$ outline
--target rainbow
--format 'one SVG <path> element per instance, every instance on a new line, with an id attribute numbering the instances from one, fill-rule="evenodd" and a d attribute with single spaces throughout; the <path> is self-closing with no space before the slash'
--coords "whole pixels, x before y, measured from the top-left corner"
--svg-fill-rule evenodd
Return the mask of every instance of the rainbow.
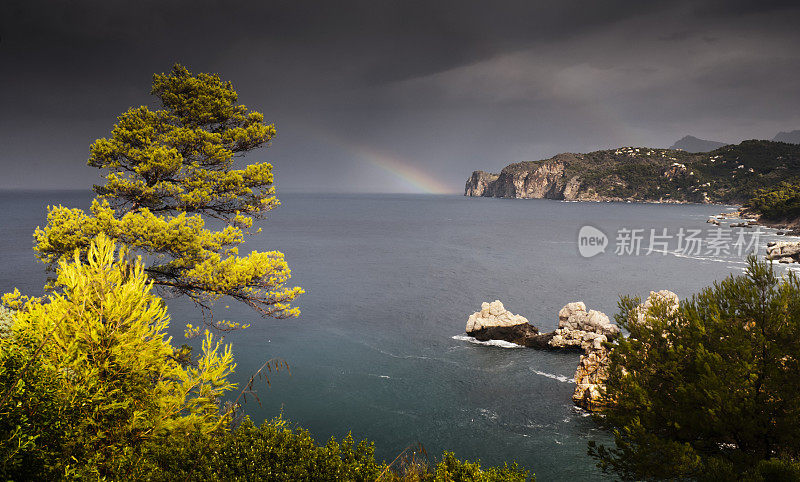
<path id="1" fill-rule="evenodd" d="M 432 194 L 451 194 L 455 191 L 430 174 L 404 160 L 397 157 L 391 156 L 367 146 L 359 146 L 355 147 L 351 146 L 351 150 L 359 159 L 379 168 L 390 174 L 395 176 L 401 180 L 416 192 Z"/>
<path id="2" fill-rule="evenodd" d="M 308 126 L 307 130 L 315 133 L 319 139 L 323 140 L 351 154 L 356 159 L 378 168 L 400 180 L 414 193 L 439 194 L 452 194 L 456 192 L 452 187 L 447 186 L 429 173 L 415 166 L 410 162 L 396 156 L 392 156 L 371 147 L 346 141 L 340 137 L 327 130 L 323 130 L 316 126 Z"/>

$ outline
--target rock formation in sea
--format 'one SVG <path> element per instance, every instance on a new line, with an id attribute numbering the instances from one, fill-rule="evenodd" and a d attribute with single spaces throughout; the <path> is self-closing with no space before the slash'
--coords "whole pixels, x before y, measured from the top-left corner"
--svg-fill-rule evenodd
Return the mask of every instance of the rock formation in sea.
<path id="1" fill-rule="evenodd" d="M 550 343 L 554 347 L 573 347 L 581 349 L 583 353 L 579 361 L 574 378 L 576 386 L 572 399 L 575 404 L 587 410 L 598 410 L 601 406 L 601 388 L 608 375 L 609 351 L 605 343 L 612 340 L 620 334 L 619 327 L 608 318 L 604 313 L 594 310 L 587 311 L 584 302 L 574 302 L 566 305 L 559 311 L 559 327 Z"/>
<path id="2" fill-rule="evenodd" d="M 573 396 L 573 403 L 587 410 L 594 411 L 601 409 L 607 401 L 603 399 L 603 388 L 608 376 L 611 350 L 604 344 L 583 344 L 585 353 L 580 358 L 574 378 L 576 386 Z M 653 315 L 651 309 L 657 305 L 663 307 L 667 315 L 671 317 L 679 308 L 679 297 L 674 293 L 667 290 L 662 290 L 657 292 L 651 292 L 646 300 L 635 309 L 634 313 L 638 323 L 644 324 L 648 323 L 648 317 Z"/>
<path id="3" fill-rule="evenodd" d="M 572 398 L 574 404 L 589 411 L 596 411 L 602 408 L 604 404 L 602 392 L 604 384 L 608 377 L 609 360 L 610 350 L 603 345 L 598 348 L 593 347 L 581 356 L 574 377 L 576 385 Z"/>
<path id="4" fill-rule="evenodd" d="M 776 260 L 780 263 L 795 263 L 800 262 L 800 242 L 768 242 L 766 250 L 766 258 L 770 260 Z"/>
<path id="5" fill-rule="evenodd" d="M 481 306 L 481 310 L 470 315 L 466 327 L 467 334 L 481 341 L 496 340 L 503 340 L 523 346 L 535 348 L 546 348 L 552 334 L 540 334 L 537 328 L 529 323 L 525 317 L 514 314 L 507 310 L 499 300 L 490 303 L 484 302 Z"/>
<path id="6" fill-rule="evenodd" d="M 575 404 L 589 410 L 600 409 L 601 387 L 608 375 L 608 349 L 606 344 L 620 334 L 619 327 L 603 313 L 595 310 L 587 310 L 584 302 L 573 302 L 566 305 L 559 311 L 559 327 L 551 333 L 541 333 L 522 316 L 514 314 L 507 310 L 499 300 L 489 303 L 482 303 L 481 310 L 470 315 L 466 327 L 466 333 L 481 341 L 494 340 L 502 340 L 533 348 L 555 350 L 574 350 L 583 352 L 575 376 L 576 388 L 572 398 Z"/>
<path id="7" fill-rule="evenodd" d="M 584 350 L 588 347 L 600 347 L 603 343 L 612 339 L 620 333 L 617 325 L 610 321 L 608 316 L 601 312 L 594 310 L 587 311 L 584 302 L 572 302 L 564 306 L 559 313 L 559 326 L 553 333 L 553 337 L 548 344 L 554 348 L 572 348 Z"/>

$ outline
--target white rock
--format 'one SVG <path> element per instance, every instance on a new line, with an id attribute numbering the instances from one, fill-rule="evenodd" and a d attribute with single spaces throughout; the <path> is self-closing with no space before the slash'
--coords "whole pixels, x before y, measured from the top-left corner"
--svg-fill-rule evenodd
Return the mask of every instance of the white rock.
<path id="1" fill-rule="evenodd" d="M 584 302 L 572 302 L 564 306 L 559 313 L 559 328 L 554 331 L 554 335 L 549 344 L 553 347 L 581 347 L 588 352 L 595 344 L 599 347 L 612 336 L 619 334 L 619 328 L 604 313 L 594 310 L 587 311 Z M 595 342 L 596 338 L 600 340 Z"/>
<path id="2" fill-rule="evenodd" d="M 529 322 L 526 318 L 522 316 L 514 314 L 507 310 L 499 300 L 490 303 L 484 302 L 481 306 L 481 310 L 470 315 L 466 325 L 466 329 L 467 333 L 494 326 L 512 326 Z"/>
<path id="3" fill-rule="evenodd" d="M 645 323 L 649 314 L 650 309 L 657 304 L 665 304 L 668 315 L 672 315 L 679 309 L 679 298 L 675 293 L 668 290 L 662 290 L 657 292 L 651 291 L 646 301 L 637 307 L 635 313 L 639 323 Z"/>

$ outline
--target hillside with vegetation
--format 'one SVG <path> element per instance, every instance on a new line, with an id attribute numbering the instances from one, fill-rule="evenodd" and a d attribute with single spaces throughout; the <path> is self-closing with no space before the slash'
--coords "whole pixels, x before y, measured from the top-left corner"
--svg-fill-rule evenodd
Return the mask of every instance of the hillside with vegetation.
<path id="1" fill-rule="evenodd" d="M 679 150 L 627 147 L 581 154 L 561 154 L 545 160 L 515 163 L 505 167 L 499 175 L 476 171 L 467 182 L 464 195 L 472 196 L 557 199 L 595 201 L 632 201 L 678 203 L 745 203 L 761 190 L 776 188 L 784 182 L 800 181 L 800 145 L 762 140 L 749 140 L 736 145 L 727 145 L 706 153 L 690 153 Z"/>
<path id="2" fill-rule="evenodd" d="M 746 210 L 760 217 L 760 220 L 768 224 L 796 224 L 800 218 L 800 184 L 796 182 L 784 182 L 775 188 L 758 190 L 755 194 L 745 205 Z"/>

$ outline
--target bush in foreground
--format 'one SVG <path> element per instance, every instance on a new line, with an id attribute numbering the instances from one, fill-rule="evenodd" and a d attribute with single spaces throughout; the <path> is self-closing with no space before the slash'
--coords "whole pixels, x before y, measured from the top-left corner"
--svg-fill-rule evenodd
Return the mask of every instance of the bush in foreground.
<path id="1" fill-rule="evenodd" d="M 784 278 L 777 275 L 771 265 L 751 257 L 746 275 L 727 278 L 674 308 L 665 303 L 655 303 L 645 311 L 636 299 L 622 298 L 617 323 L 631 334 L 616 341 L 611 356 L 610 372 L 605 394 L 609 404 L 598 421 L 615 435 L 615 448 L 590 444 L 589 452 L 605 471 L 613 471 L 625 479 L 774 480 L 800 480 L 800 471 L 797 462 L 800 451 L 800 280 L 791 272 Z"/>
<path id="2" fill-rule="evenodd" d="M 128 459 L 136 459 L 140 447 L 164 434 L 193 433 L 211 434 L 222 429 L 229 417 L 219 409 L 219 397 L 235 386 L 226 380 L 235 366 L 230 346 L 222 347 L 207 334 L 196 366 L 184 367 L 181 363 L 181 351 L 173 347 L 166 333 L 169 317 L 161 299 L 152 294 L 152 288 L 140 260 L 128 260 L 127 251 L 102 234 L 91 243 L 84 262 L 76 251 L 73 260 L 60 260 L 53 291 L 44 298 L 27 298 L 17 292 L 3 296 L 3 302 L 15 310 L 10 328 L 0 340 L 0 439 L 4 448 L 1 470 L 11 478 L 21 478 L 16 469 L 33 470 L 25 460 L 33 460 L 43 468 L 54 467 L 62 474 L 76 473 L 88 477 L 117 477 Z"/>
<path id="3" fill-rule="evenodd" d="M 256 428 L 247 417 L 239 426 L 217 437 L 179 437 L 151 445 L 147 454 L 147 464 L 139 467 L 137 478 L 153 480 L 193 480 L 226 481 L 264 480 L 269 481 L 442 481 L 510 482 L 527 480 L 527 472 L 520 470 L 516 465 L 484 469 L 477 463 L 459 461 L 451 452 L 445 452 L 441 461 L 431 468 L 426 462 L 414 461 L 395 468 L 375 461 L 374 444 L 363 441 L 356 444 L 350 434 L 338 443 L 334 438 L 324 445 L 318 445 L 307 430 L 292 427 L 285 419 L 277 418 Z"/>

